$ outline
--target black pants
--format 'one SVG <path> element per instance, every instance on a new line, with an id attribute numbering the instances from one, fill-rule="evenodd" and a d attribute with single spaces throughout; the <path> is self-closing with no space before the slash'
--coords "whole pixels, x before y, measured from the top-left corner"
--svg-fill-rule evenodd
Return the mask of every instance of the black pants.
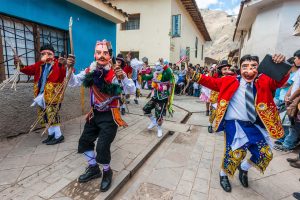
<path id="1" fill-rule="evenodd" d="M 98 137 L 96 149 L 97 156 L 96 157 L 96 161 L 101 164 L 109 164 L 111 160 L 111 156 L 110 147 L 116 135 L 118 126 L 116 124 L 113 119 L 111 111 L 101 112 L 94 110 L 94 117 L 90 121 L 85 124 L 83 132 L 79 140 L 78 153 L 83 153 L 87 151 L 93 151 L 95 146 L 95 142 Z"/>
<path id="2" fill-rule="evenodd" d="M 144 114 L 146 115 L 150 115 L 152 110 L 155 109 L 155 116 L 157 120 L 158 121 L 159 121 L 163 120 L 163 116 L 166 116 L 166 110 L 168 99 L 159 100 L 154 98 L 151 98 L 151 100 L 147 102 L 147 103 L 143 108 Z"/>

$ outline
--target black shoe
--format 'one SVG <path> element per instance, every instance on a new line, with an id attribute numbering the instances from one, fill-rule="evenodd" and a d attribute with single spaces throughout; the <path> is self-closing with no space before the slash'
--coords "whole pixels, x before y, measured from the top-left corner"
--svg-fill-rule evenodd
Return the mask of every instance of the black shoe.
<path id="1" fill-rule="evenodd" d="M 291 162 L 290 165 L 292 167 L 300 169 L 300 160 L 299 160 L 295 162 Z"/>
<path id="2" fill-rule="evenodd" d="M 134 99 L 135 104 L 139 104 L 137 99 Z"/>
<path id="3" fill-rule="evenodd" d="M 294 192 L 293 195 L 293 197 L 297 199 L 298 200 L 300 200 L 300 192 Z"/>
<path id="4" fill-rule="evenodd" d="M 248 176 L 247 173 L 249 172 L 241 169 L 241 165 L 240 164 L 238 168 L 239 172 L 239 179 L 243 187 L 247 188 L 248 186 Z"/>
<path id="5" fill-rule="evenodd" d="M 277 145 L 282 145 L 282 142 L 278 140 L 273 143 Z"/>
<path id="6" fill-rule="evenodd" d="M 44 144 L 49 142 L 50 141 L 54 138 L 54 134 L 52 135 L 48 135 L 47 139 L 43 140 L 42 143 L 44 143 Z"/>
<path id="7" fill-rule="evenodd" d="M 209 116 L 209 111 L 206 111 L 206 116 Z"/>
<path id="8" fill-rule="evenodd" d="M 291 163 L 299 161 L 300 159 L 299 157 L 295 158 L 287 158 L 286 160 Z"/>
<path id="9" fill-rule="evenodd" d="M 101 177 L 102 175 L 101 171 L 98 164 L 94 165 L 96 166 L 88 166 L 86 169 L 85 173 L 79 176 L 78 181 L 80 183 L 88 182 L 89 181 L 93 179 Z"/>
<path id="10" fill-rule="evenodd" d="M 108 191 L 111 185 L 112 181 L 113 172 L 110 168 L 109 171 L 103 171 L 103 177 L 101 182 L 100 191 L 103 192 L 104 192 Z"/>
<path id="11" fill-rule="evenodd" d="M 220 176 L 220 184 L 224 191 L 227 192 L 231 192 L 231 185 L 227 176 Z"/>
<path id="12" fill-rule="evenodd" d="M 213 129 L 212 126 L 208 126 L 208 131 L 209 133 L 213 133 Z"/>
<path id="13" fill-rule="evenodd" d="M 121 114 L 124 115 L 125 115 L 125 108 L 121 108 Z"/>
<path id="14" fill-rule="evenodd" d="M 53 140 L 51 140 L 45 144 L 49 145 L 53 145 L 58 144 L 64 141 L 64 137 L 62 134 L 60 137 L 56 139 L 55 137 L 53 138 L 51 139 Z"/>

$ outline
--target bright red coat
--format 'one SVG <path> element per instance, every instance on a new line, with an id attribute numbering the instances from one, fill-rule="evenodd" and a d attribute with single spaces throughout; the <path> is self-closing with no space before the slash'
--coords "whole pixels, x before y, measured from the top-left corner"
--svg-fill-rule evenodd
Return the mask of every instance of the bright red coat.
<path id="1" fill-rule="evenodd" d="M 46 82 L 44 90 L 44 94 L 45 102 L 48 103 L 52 100 L 53 99 L 53 100 L 53 104 L 60 103 L 59 100 L 60 95 L 57 95 L 55 99 L 52 98 L 55 96 L 56 92 L 56 88 L 58 88 L 63 82 L 66 76 L 66 68 L 60 64 L 59 64 L 57 60 L 55 60 L 51 70 L 47 78 L 47 82 Z M 40 79 L 42 71 L 42 68 L 43 62 L 40 61 L 36 63 L 35 64 L 23 67 L 20 71 L 25 74 L 27 75 L 34 76 L 34 97 L 35 97 L 39 94 L 39 90 L 38 83 Z"/>
<path id="2" fill-rule="evenodd" d="M 256 89 L 255 105 L 256 111 L 260 119 L 264 125 L 271 137 L 276 138 L 280 138 L 284 135 L 284 131 L 281 122 L 277 108 L 274 102 L 272 93 L 278 88 L 284 85 L 284 83 L 288 80 L 289 76 L 285 76 L 280 82 L 278 82 L 263 74 L 261 74 L 254 82 Z M 227 76 L 220 78 L 213 78 L 209 76 L 200 76 L 198 83 L 206 87 L 219 92 L 218 100 L 218 104 L 216 116 L 216 121 L 215 128 L 218 132 L 224 130 L 224 121 L 223 119 L 227 110 L 230 101 L 239 86 L 239 79 L 235 76 Z"/>

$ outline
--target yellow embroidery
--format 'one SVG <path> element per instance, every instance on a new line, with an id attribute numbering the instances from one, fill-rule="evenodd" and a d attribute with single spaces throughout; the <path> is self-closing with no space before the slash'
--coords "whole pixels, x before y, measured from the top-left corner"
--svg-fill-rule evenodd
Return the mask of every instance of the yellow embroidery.
<path id="1" fill-rule="evenodd" d="M 275 139 L 279 139 L 279 138 L 283 137 L 284 133 L 283 126 L 282 128 L 281 120 L 278 113 L 277 108 L 274 106 L 269 106 L 265 104 L 261 103 L 260 103 L 255 107 L 257 108 L 257 112 L 259 116 L 267 130 L 271 137 Z"/>
<path id="2" fill-rule="evenodd" d="M 213 91 L 212 89 L 210 97 L 210 101 L 212 104 L 217 103 L 219 92 Z"/>
<path id="3" fill-rule="evenodd" d="M 215 130 L 217 130 L 224 116 L 228 106 L 229 102 L 223 99 L 222 99 L 218 105 L 217 110 L 216 117 Z"/>
<path id="4" fill-rule="evenodd" d="M 266 110 L 267 109 L 267 105 L 264 103 L 259 103 L 257 106 L 258 110 Z"/>
<path id="5" fill-rule="evenodd" d="M 240 164 L 242 160 L 246 157 L 247 151 L 243 149 L 238 149 L 234 151 L 230 150 L 228 153 L 228 157 L 225 157 L 226 154 L 224 155 L 223 160 L 222 167 L 228 176 L 233 176 L 237 168 Z"/>
<path id="6" fill-rule="evenodd" d="M 255 163 L 250 160 L 250 159 L 248 160 L 250 164 L 260 171 L 261 173 L 265 173 L 264 172 L 268 166 L 273 157 L 273 154 L 270 147 L 267 145 L 263 147 L 262 147 L 260 151 L 260 156 L 261 154 L 259 161 L 260 161 L 259 163 Z"/>
<path id="7" fill-rule="evenodd" d="M 35 82 L 33 88 L 34 96 L 35 98 L 38 94 L 38 84 L 36 83 Z"/>
<path id="8" fill-rule="evenodd" d="M 49 82 L 45 84 L 44 94 L 45 102 L 48 103 L 53 100 L 52 104 L 54 104 L 61 103 L 62 99 L 60 99 L 61 94 L 57 95 L 56 94 L 58 89 L 57 88 L 62 84 L 60 83 L 55 83 Z M 54 99 L 55 94 L 56 96 Z"/>
<path id="9" fill-rule="evenodd" d="M 222 107 L 226 106 L 226 100 L 221 100 L 220 103 L 221 108 Z"/>

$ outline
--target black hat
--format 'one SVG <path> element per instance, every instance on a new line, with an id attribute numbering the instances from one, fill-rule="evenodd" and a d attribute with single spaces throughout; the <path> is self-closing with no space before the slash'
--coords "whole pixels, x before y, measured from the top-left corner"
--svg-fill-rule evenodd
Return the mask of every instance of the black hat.
<path id="1" fill-rule="evenodd" d="M 232 65 L 227 62 L 229 61 L 226 60 L 222 60 L 218 65 L 218 69 L 222 69 L 222 68 L 227 66 L 231 67 Z"/>
<path id="2" fill-rule="evenodd" d="M 118 54 L 116 58 L 116 60 L 122 61 L 120 62 L 122 63 L 121 66 L 122 68 L 125 67 L 125 61 L 122 54 Z"/>
<path id="3" fill-rule="evenodd" d="M 116 60 L 119 60 L 125 62 L 124 58 L 122 54 L 118 54 L 116 58 Z"/>
<path id="4" fill-rule="evenodd" d="M 40 51 L 47 50 L 49 50 L 53 52 L 54 54 L 55 52 L 54 47 L 50 44 L 44 44 L 40 49 Z"/>

